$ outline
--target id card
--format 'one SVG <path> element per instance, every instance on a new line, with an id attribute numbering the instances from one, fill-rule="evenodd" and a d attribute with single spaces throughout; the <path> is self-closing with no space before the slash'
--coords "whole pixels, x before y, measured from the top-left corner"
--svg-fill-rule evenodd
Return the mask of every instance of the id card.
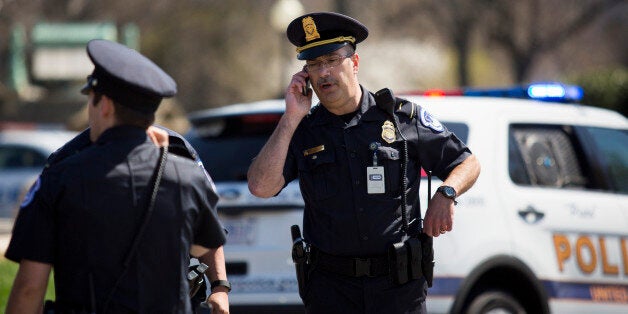
<path id="1" fill-rule="evenodd" d="M 385 186 L 384 167 L 380 166 L 381 167 L 367 167 L 367 194 L 380 194 L 385 193 Z"/>

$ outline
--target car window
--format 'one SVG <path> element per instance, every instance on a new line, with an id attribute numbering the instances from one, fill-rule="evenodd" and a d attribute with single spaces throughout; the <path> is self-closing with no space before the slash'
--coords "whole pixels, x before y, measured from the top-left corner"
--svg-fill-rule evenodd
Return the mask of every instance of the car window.
<path id="1" fill-rule="evenodd" d="M 628 193 L 628 131 L 615 129 L 587 127 L 575 127 L 564 125 L 514 124 L 509 127 L 509 174 L 512 181 L 519 185 L 542 186 L 561 188 L 575 188 Z"/>
<path id="2" fill-rule="evenodd" d="M 46 160 L 46 156 L 44 156 L 39 152 L 31 148 L 18 145 L 4 145 L 0 147 L 0 169 L 13 169 L 37 167 L 42 168 L 45 164 Z"/>
<path id="3" fill-rule="evenodd" d="M 275 114 L 260 114 L 210 118 L 197 121 L 194 130 L 186 136 L 191 145 L 196 149 L 205 167 L 214 181 L 246 181 L 246 173 L 253 158 L 258 154 L 279 121 L 281 113 Z"/>
<path id="4" fill-rule="evenodd" d="M 460 140 L 466 144 L 468 139 L 469 129 L 467 125 L 463 123 L 447 122 L 443 122 L 443 123 L 447 128 L 450 131 L 456 135 Z"/>
<path id="5" fill-rule="evenodd" d="M 609 189 L 626 194 L 628 191 L 628 130 L 624 130 L 588 127 L 586 130 L 590 136 L 595 146 L 595 151 L 600 153 L 595 154 L 600 166 L 606 174 L 609 181 Z"/>
<path id="6" fill-rule="evenodd" d="M 509 135 L 509 173 L 512 181 L 518 184 L 537 186 L 581 188 L 587 187 L 589 183 L 584 173 L 585 172 L 582 154 L 575 137 L 573 130 L 569 126 L 555 125 L 511 125 Z"/>

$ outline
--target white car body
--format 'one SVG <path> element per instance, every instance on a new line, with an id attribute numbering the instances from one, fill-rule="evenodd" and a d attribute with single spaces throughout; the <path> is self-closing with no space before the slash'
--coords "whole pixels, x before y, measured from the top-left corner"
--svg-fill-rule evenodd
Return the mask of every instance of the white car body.
<path id="1" fill-rule="evenodd" d="M 482 173 L 473 188 L 459 198 L 453 231 L 435 239 L 435 282 L 428 294 L 427 309 L 433 313 L 456 312 L 459 308 L 453 306 L 454 302 L 463 303 L 469 291 L 502 277 L 515 290 L 536 287 L 549 304 L 551 313 L 628 313 L 628 195 L 582 188 L 527 186 L 514 183 L 509 176 L 509 127 L 514 124 L 590 126 L 623 130 L 627 139 L 628 120 L 615 112 L 577 105 L 543 103 L 539 101 L 473 97 L 453 97 L 429 98 L 409 97 L 442 121 L 466 123 L 469 127 L 469 139 L 467 143 L 482 165 Z M 628 150 L 628 142 L 624 142 L 624 151 Z M 544 216 L 539 218 L 528 216 L 536 214 Z"/>

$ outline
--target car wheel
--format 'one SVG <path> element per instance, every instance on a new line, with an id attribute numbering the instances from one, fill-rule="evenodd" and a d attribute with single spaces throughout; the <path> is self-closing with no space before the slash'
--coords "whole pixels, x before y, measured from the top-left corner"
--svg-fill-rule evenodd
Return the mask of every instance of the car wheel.
<path id="1" fill-rule="evenodd" d="M 471 314 L 525 314 L 526 312 L 522 305 L 513 297 L 509 294 L 503 292 L 493 291 L 488 291 L 482 293 L 473 299 L 466 313 Z"/>

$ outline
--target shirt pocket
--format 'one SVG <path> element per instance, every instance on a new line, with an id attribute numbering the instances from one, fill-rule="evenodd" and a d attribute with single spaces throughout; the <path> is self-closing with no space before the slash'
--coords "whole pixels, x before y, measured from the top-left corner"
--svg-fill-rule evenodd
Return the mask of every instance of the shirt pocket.
<path id="1" fill-rule="evenodd" d="M 400 151 L 393 147 L 383 146 L 378 147 L 378 157 L 379 161 L 382 165 L 385 171 L 386 189 L 386 193 L 388 196 L 395 197 L 399 193 L 401 181 L 401 166 Z"/>
<path id="2" fill-rule="evenodd" d="M 298 165 L 302 184 L 305 188 L 304 192 L 310 194 L 314 200 L 321 200 L 329 198 L 335 195 L 338 191 L 338 180 L 339 182 L 336 160 L 334 152 L 331 150 L 325 150 L 304 157 Z"/>

